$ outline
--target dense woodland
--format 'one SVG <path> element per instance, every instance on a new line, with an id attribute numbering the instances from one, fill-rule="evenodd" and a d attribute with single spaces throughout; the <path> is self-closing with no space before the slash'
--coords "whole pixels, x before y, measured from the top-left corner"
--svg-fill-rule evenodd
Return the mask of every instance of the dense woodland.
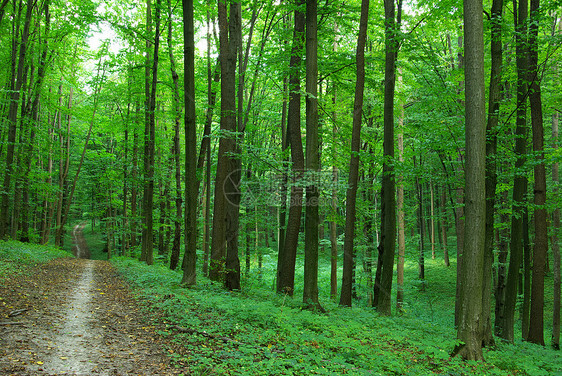
<path id="1" fill-rule="evenodd" d="M 206 277 L 230 290 L 243 290 L 248 280 L 267 279 L 274 291 L 303 301 L 303 308 L 324 313 L 323 301 L 335 300 L 342 306 L 367 305 L 386 316 L 404 313 L 405 285 L 415 285 L 420 293 L 427 289 L 424 264 L 428 258 L 442 260 L 442 268 L 456 268 L 457 286 L 455 317 L 459 343 L 451 352 L 467 359 L 483 359 L 482 348 L 520 336 L 526 341 L 559 349 L 560 340 L 559 159 L 558 123 L 562 109 L 561 2 L 552 0 L 439 1 L 252 1 L 149 0 L 145 2 L 73 0 L 1 0 L 0 5 L 0 169 L 3 178 L 0 196 L 0 237 L 63 247 L 74 224 L 85 222 L 102 232 L 108 258 L 122 255 L 183 270 L 182 285 L 193 286 Z M 417 280 L 404 279 L 404 268 L 407 261 L 417 265 Z M 319 264 L 329 263 L 329 283 L 319 285 Z M 545 315 L 545 299 L 554 307 Z"/>

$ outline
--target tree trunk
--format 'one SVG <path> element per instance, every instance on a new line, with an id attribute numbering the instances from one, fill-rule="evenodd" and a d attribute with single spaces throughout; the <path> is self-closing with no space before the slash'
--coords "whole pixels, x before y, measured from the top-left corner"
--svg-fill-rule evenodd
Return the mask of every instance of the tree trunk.
<path id="1" fill-rule="evenodd" d="M 448 246 L 447 235 L 447 220 L 446 197 L 446 190 L 442 189 L 440 197 L 440 210 L 441 208 L 440 219 L 441 240 L 443 247 L 443 253 L 445 266 L 449 267 L 450 263 Z"/>
<path id="2" fill-rule="evenodd" d="M 560 255 L 560 251 L 558 234 L 560 226 L 560 209 L 556 208 L 552 214 L 552 236 L 553 268 L 553 320 L 551 342 L 552 347 L 558 351 L 560 348 L 560 309 L 561 287 Z M 552 146 L 556 151 L 558 148 L 558 136 L 559 114 L 555 112 L 552 116 Z M 552 180 L 554 184 L 554 198 L 559 192 L 557 187 L 559 182 L 559 167 L 558 162 L 554 162 L 552 168 Z"/>
<path id="3" fill-rule="evenodd" d="M 420 181 L 420 177 L 418 175 L 416 178 L 416 193 L 418 204 L 417 214 L 417 218 L 419 234 L 419 246 L 418 269 L 418 278 L 420 281 L 420 290 L 425 292 L 425 237 L 426 233 L 424 224 L 423 213 L 423 186 Z M 422 167 L 422 159 L 420 154 L 420 158 L 419 166 Z M 414 155 L 414 170 L 416 166 L 416 160 Z"/>
<path id="4" fill-rule="evenodd" d="M 494 344 L 494 340 L 492 332 L 491 313 L 492 269 L 494 258 L 493 252 L 494 246 L 495 201 L 497 180 L 496 163 L 497 137 L 499 118 L 499 111 L 501 95 L 502 63 L 502 45 L 501 36 L 503 12 L 503 0 L 495 0 L 492 4 L 491 15 L 492 19 L 491 34 L 491 65 L 489 93 L 488 116 L 486 130 L 486 175 L 485 179 L 486 213 L 486 219 L 483 280 L 482 325 L 483 346 L 490 346 Z"/>
<path id="5" fill-rule="evenodd" d="M 156 0 L 155 26 L 154 41 L 154 49 L 152 59 L 150 55 L 150 49 L 151 43 L 147 39 L 147 75 L 145 85 L 145 93 L 148 94 L 146 99 L 147 105 L 145 119 L 144 176 L 143 209 L 142 244 L 140 260 L 145 261 L 148 265 L 152 265 L 153 261 L 153 210 L 154 188 L 155 138 L 155 125 L 156 93 L 158 66 L 158 55 L 160 35 L 160 0 Z M 151 14 L 151 0 L 147 0 L 147 30 L 150 36 L 152 23 Z M 149 74 L 151 68 L 152 74 Z"/>
<path id="6" fill-rule="evenodd" d="M 464 359 L 475 360 L 483 360 L 481 322 L 484 280 L 483 279 L 486 201 L 485 196 L 485 179 L 486 115 L 484 79 L 483 0 L 464 0 L 464 25 L 465 33 L 464 40 L 465 62 L 465 92 L 466 175 L 465 190 L 466 216 L 465 229 L 471 236 L 465 238 L 463 250 L 463 267 L 461 271 L 461 278 L 457 282 L 460 286 L 459 323 L 457 334 L 458 339 L 463 342 L 457 350 Z"/>
<path id="7" fill-rule="evenodd" d="M 280 256 L 283 261 L 278 265 L 277 280 L 277 292 L 292 296 L 294 292 L 294 280 L 297 248 L 301 222 L 303 189 L 299 185 L 304 169 L 304 158 L 302 144 L 300 125 L 300 76 L 299 72 L 302 59 L 301 52 L 304 41 L 305 16 L 302 12 L 296 9 L 294 15 L 294 24 L 293 43 L 289 66 L 290 77 L 289 82 L 288 134 L 291 148 L 292 170 L 292 180 L 294 184 L 291 187 L 288 222 L 284 244 L 285 248 Z M 295 0 L 298 8 L 304 4 L 304 0 Z"/>
<path id="8" fill-rule="evenodd" d="M 383 152 L 384 157 L 381 196 L 382 207 L 381 214 L 381 239 L 379 245 L 379 256 L 383 259 L 378 265 L 382 268 L 380 274 L 380 286 L 376 295 L 374 294 L 373 301 L 379 313 L 385 315 L 391 315 L 391 293 L 395 251 L 396 227 L 396 206 L 394 172 L 394 102 L 396 59 L 398 52 L 398 32 L 400 25 L 402 1 L 399 1 L 397 20 L 395 20 L 395 11 L 394 0 L 384 0 L 385 14 L 385 74 L 384 105 L 384 129 Z"/>
<path id="9" fill-rule="evenodd" d="M 173 156 L 173 160 L 175 168 L 175 215 L 173 219 L 174 225 L 174 233 L 170 261 L 170 269 L 175 270 L 179 263 L 181 235 L 182 215 L 182 203 L 181 172 L 180 153 L 181 155 L 180 136 L 180 125 L 182 114 L 182 107 L 179 89 L 179 76 L 177 72 L 175 58 L 173 54 L 173 45 L 172 22 L 168 22 L 168 45 L 170 64 L 170 68 L 173 85 L 174 132 L 174 136 L 171 151 Z M 171 20 L 172 14 L 171 0 L 168 0 L 168 13 Z"/>
<path id="10" fill-rule="evenodd" d="M 404 275 L 405 253 L 406 246 L 405 241 L 405 221 L 404 198 L 404 176 L 400 175 L 398 179 L 397 190 L 397 210 L 398 232 L 398 250 L 397 273 L 397 311 L 401 314 L 404 310 Z M 397 136 L 398 140 L 398 160 L 400 164 L 404 164 L 404 106 L 402 103 L 399 108 L 400 112 L 398 120 L 399 124 L 398 132 Z M 402 76 L 398 77 L 400 83 L 402 80 Z"/>
<path id="11" fill-rule="evenodd" d="M 532 286 L 531 293 L 530 322 L 527 340 L 533 343 L 544 345 L 544 282 L 546 258 L 548 247 L 546 201 L 546 171 L 544 159 L 544 136 L 541 93 L 539 78 L 540 72 L 538 65 L 538 39 L 539 16 L 538 12 L 540 0 L 531 0 L 530 14 L 532 21 L 529 27 L 529 70 L 532 80 L 531 80 L 529 97 L 531 113 L 533 148 L 538 160 L 534 165 L 534 224 L 535 236 L 533 252 Z"/>
<path id="12" fill-rule="evenodd" d="M 365 77 L 365 47 L 367 30 L 368 24 L 369 0 L 362 0 L 361 5 L 361 12 L 357 42 L 356 55 L 356 79 L 354 103 L 351 148 L 351 155 L 349 171 L 348 186 L 346 196 L 346 221 L 345 226 L 343 270 L 340 300 L 339 305 L 352 306 L 352 295 L 354 260 L 355 255 L 354 248 L 356 213 L 356 201 L 359 166 L 359 154 L 361 131 L 361 124 L 363 113 L 363 104 Z"/>
<path id="13" fill-rule="evenodd" d="M 209 274 L 210 279 L 216 281 L 222 280 L 228 289 L 239 289 L 239 279 L 240 267 L 237 255 L 238 229 L 238 206 L 240 199 L 240 193 L 237 188 L 240 181 L 240 159 L 232 154 L 238 152 L 236 136 L 232 134 L 238 130 L 237 124 L 236 95 L 235 85 L 236 81 L 237 44 L 238 30 L 240 23 L 240 3 L 230 3 L 230 17 L 227 16 L 227 8 L 225 2 L 219 1 L 218 6 L 220 43 L 221 77 L 221 130 L 231 131 L 231 134 L 221 138 L 219 142 L 219 147 L 216 178 L 210 267 Z"/>
<path id="14" fill-rule="evenodd" d="M 318 130 L 318 92 L 317 87 L 318 75 L 317 52 L 318 45 L 317 28 L 317 0 L 306 0 L 306 7 L 306 166 L 307 178 L 313 182 L 307 185 L 306 190 L 305 221 L 305 248 L 304 271 L 303 302 L 309 309 L 318 309 L 323 311 L 318 299 L 318 270 L 319 218 L 318 203 L 319 193 L 317 184 L 320 167 Z"/>
<path id="15" fill-rule="evenodd" d="M 524 204 L 527 181 L 522 167 L 525 163 L 527 128 L 526 122 L 527 100 L 526 94 L 527 90 L 526 79 L 527 64 L 526 47 L 526 36 L 527 0 L 521 0 L 514 15 L 515 27 L 517 31 L 516 36 L 517 91 L 517 111 L 515 137 L 515 153 L 517 157 L 515 164 L 515 174 L 513 188 L 513 203 L 511 221 L 510 248 L 510 257 L 503 301 L 504 309 L 496 313 L 495 324 L 495 334 L 510 342 L 514 342 L 514 318 L 520 266 L 523 254 L 523 240 Z"/>

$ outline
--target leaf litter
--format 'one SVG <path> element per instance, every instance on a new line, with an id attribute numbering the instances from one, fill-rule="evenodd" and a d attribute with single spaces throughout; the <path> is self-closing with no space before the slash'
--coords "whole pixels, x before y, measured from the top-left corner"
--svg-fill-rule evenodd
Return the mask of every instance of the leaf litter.
<path id="1" fill-rule="evenodd" d="M 154 318 L 141 309 L 126 284 L 108 262 L 79 259 L 58 259 L 46 264 L 28 268 L 22 273 L 11 276 L 4 276 L 0 290 L 0 374 L 24 376 L 97 375 L 176 375 L 182 373 L 179 369 L 172 367 L 164 349 L 168 347 L 164 338 L 157 333 Z"/>

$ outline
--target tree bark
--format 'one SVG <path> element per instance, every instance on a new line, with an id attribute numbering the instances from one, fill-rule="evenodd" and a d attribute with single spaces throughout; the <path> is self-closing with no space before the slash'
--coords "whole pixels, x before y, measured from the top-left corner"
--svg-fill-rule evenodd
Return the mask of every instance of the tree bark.
<path id="1" fill-rule="evenodd" d="M 405 253 L 406 246 L 405 241 L 405 221 L 404 198 L 404 176 L 398 176 L 397 193 L 397 211 L 398 233 L 398 250 L 397 273 L 397 311 L 401 314 L 404 310 L 404 275 Z M 398 160 L 400 164 L 404 164 L 404 105 L 400 104 L 400 112 L 398 120 L 399 124 L 399 128 L 397 136 L 398 140 Z M 402 76 L 398 77 L 400 83 L 402 80 Z"/>
<path id="2" fill-rule="evenodd" d="M 215 281 L 223 281 L 228 289 L 239 289 L 239 279 L 240 267 L 237 255 L 238 229 L 238 205 L 240 201 L 239 183 L 240 179 L 240 159 L 233 154 L 237 152 L 237 142 L 235 133 L 238 129 L 237 125 L 236 96 L 236 75 L 237 49 L 239 45 L 237 41 L 238 29 L 240 25 L 240 3 L 234 2 L 230 4 L 229 16 L 227 16 L 227 8 L 225 2 L 219 1 L 218 6 L 219 33 L 220 38 L 221 84 L 221 130 L 228 132 L 220 138 L 219 145 L 215 190 L 213 223 L 209 277 Z"/>
<path id="3" fill-rule="evenodd" d="M 156 0 L 155 13 L 155 26 L 153 54 L 152 59 L 150 55 L 150 49 L 151 43 L 147 39 L 147 68 L 150 73 L 147 76 L 145 84 L 146 99 L 147 105 L 145 119 L 144 175 L 143 208 L 142 245 L 140 260 L 145 262 L 149 265 L 153 265 L 153 217 L 154 183 L 155 143 L 155 122 L 156 100 L 156 92 L 159 55 L 158 57 L 160 34 L 160 0 Z M 147 28 L 150 36 L 152 23 L 151 14 L 151 0 L 147 0 Z"/>
<path id="4" fill-rule="evenodd" d="M 506 282 L 505 286 L 504 310 L 496 313 L 495 326 L 495 334 L 510 342 L 514 342 L 514 318 L 520 266 L 523 254 L 523 239 L 524 203 L 527 181 L 522 168 L 525 162 L 527 127 L 526 123 L 527 99 L 526 70 L 527 72 L 526 37 L 527 0 L 521 0 L 514 15 L 514 20 L 516 31 L 516 53 L 517 77 L 517 106 L 515 152 L 517 157 L 515 165 L 515 174 L 513 188 L 513 203 L 511 221 L 510 248 L 510 257 Z"/>
<path id="5" fill-rule="evenodd" d="M 472 235 L 464 239 L 463 256 L 463 267 L 461 271 L 461 279 L 456 282 L 460 284 L 459 325 L 457 331 L 457 338 L 463 343 L 457 350 L 464 359 L 477 360 L 483 360 L 481 327 L 483 292 L 484 243 L 485 237 L 485 212 L 486 208 L 485 189 L 485 144 L 486 114 L 484 80 L 483 0 L 464 0 L 464 26 L 465 32 L 464 39 L 465 61 L 465 95 L 466 173 L 465 192 L 466 214 L 465 231 Z"/>
<path id="6" fill-rule="evenodd" d="M 491 66 L 489 90 L 488 115 L 486 129 L 486 169 L 485 186 L 486 206 L 484 264 L 483 274 L 482 331 L 484 347 L 493 345 L 494 341 L 492 332 L 491 313 L 492 269 L 494 259 L 493 252 L 494 244 L 495 202 L 497 180 L 496 163 L 497 137 L 499 118 L 499 111 L 501 95 L 502 63 L 502 42 L 501 37 L 503 10 L 503 0 L 496 0 L 492 2 L 491 17 Z"/>
<path id="7" fill-rule="evenodd" d="M 551 341 L 551 345 L 555 350 L 560 350 L 560 306 L 561 290 L 560 251 L 558 234 L 560 226 L 560 209 L 556 208 L 552 214 L 552 235 L 551 239 L 553 258 L 553 320 Z M 559 118 L 560 117 L 558 113 L 554 113 L 552 116 L 552 146 L 556 151 L 558 148 Z M 556 161 L 552 166 L 552 180 L 554 184 L 554 197 L 559 193 L 558 185 L 559 183 L 559 165 Z"/>
<path id="8" fill-rule="evenodd" d="M 185 233 L 184 270 L 181 284 L 191 286 L 196 284 L 196 257 L 197 235 L 197 209 L 198 187 L 196 157 L 197 153 L 196 136 L 195 88 L 195 69 L 194 54 L 195 50 L 194 37 L 194 7 L 193 0 L 182 0 L 183 16 L 184 60 L 185 119 L 184 117 L 185 127 L 186 159 L 185 162 L 186 167 L 185 198 L 186 203 L 185 222 Z"/>
<path id="9" fill-rule="evenodd" d="M 369 0 L 362 0 L 361 5 L 361 12 L 357 42 L 356 55 L 356 79 L 354 103 L 351 148 L 351 153 L 347 191 L 346 196 L 346 215 L 345 232 L 343 252 L 344 252 L 343 269 L 341 292 L 339 304 L 345 306 L 352 306 L 353 267 L 355 255 L 354 248 L 356 213 L 356 202 L 359 166 L 359 154 L 361 130 L 361 124 L 363 112 L 363 103 L 365 79 L 365 47 L 368 24 Z"/>
<path id="10" fill-rule="evenodd" d="M 304 271 L 303 303 L 310 309 L 323 311 L 318 298 L 318 261 L 319 229 L 319 216 L 318 205 L 319 193 L 317 182 L 320 168 L 318 124 L 318 91 L 317 86 L 318 74 L 317 51 L 318 47 L 317 24 L 317 0 L 306 0 L 306 7 L 306 163 L 305 167 L 308 177 L 312 182 L 307 185 L 306 190 L 305 221 L 305 248 Z"/>
<path id="11" fill-rule="evenodd" d="M 546 202 L 546 171 L 544 159 L 544 134 L 540 83 L 539 79 L 540 75 L 538 64 L 538 38 L 539 16 L 538 11 L 540 0 L 531 0 L 530 14 L 532 22 L 529 27 L 529 57 L 530 89 L 529 98 L 531 113 L 533 148 L 538 160 L 534 165 L 534 224 L 535 238 L 533 252 L 533 260 L 530 317 L 529 331 L 527 341 L 534 343 L 544 345 L 544 284 L 545 268 L 548 246 Z"/>
<path id="12" fill-rule="evenodd" d="M 385 72 L 384 105 L 384 129 L 383 152 L 384 158 L 381 197 L 382 206 L 381 215 L 381 239 L 379 245 L 379 257 L 382 257 L 382 263 L 378 263 L 382 268 L 380 275 L 380 286 L 376 294 L 374 293 L 373 302 L 381 315 L 391 315 L 391 293 L 395 251 L 396 229 L 396 207 L 394 165 L 394 102 L 396 61 L 398 52 L 398 32 L 400 25 L 402 1 L 399 1 L 397 19 L 395 20 L 395 8 L 393 0 L 384 0 L 385 16 Z"/>
<path id="13" fill-rule="evenodd" d="M 304 158 L 302 144 L 300 124 L 300 76 L 299 72 L 302 59 L 301 52 L 304 40 L 305 16 L 299 9 L 304 4 L 304 0 L 296 0 L 297 9 L 294 14 L 294 25 L 293 42 L 289 66 L 289 100 L 287 132 L 291 148 L 292 170 L 292 181 L 289 208 L 289 214 L 284 244 L 285 248 L 280 256 L 283 261 L 278 265 L 277 280 L 277 292 L 292 296 L 294 292 L 294 280 L 297 248 L 301 222 L 303 189 L 299 185 L 304 169 Z"/>

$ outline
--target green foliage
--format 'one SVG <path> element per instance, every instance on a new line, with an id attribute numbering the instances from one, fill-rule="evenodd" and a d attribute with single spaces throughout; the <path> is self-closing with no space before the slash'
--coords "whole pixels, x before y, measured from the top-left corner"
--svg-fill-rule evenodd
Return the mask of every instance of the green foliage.
<path id="1" fill-rule="evenodd" d="M 19 273 L 26 267 L 44 263 L 57 258 L 73 257 L 71 253 L 52 246 L 45 246 L 15 241 L 0 241 L 0 276 L 4 276 Z"/>
<path id="2" fill-rule="evenodd" d="M 147 266 L 131 258 L 114 258 L 114 263 L 135 288 L 138 297 L 148 310 L 157 310 L 163 313 L 162 320 L 168 326 L 159 333 L 170 337 L 179 346 L 168 349 L 173 362 L 178 366 L 186 369 L 186 374 L 297 375 L 319 374 L 330 375 L 404 374 L 413 375 L 441 374 L 454 375 L 501 375 L 524 374 L 535 375 L 552 374 L 559 363 L 556 353 L 548 349 L 536 350 L 536 346 L 527 344 L 523 347 L 500 344 L 486 352 L 487 363 L 465 363 L 448 355 L 456 343 L 454 329 L 446 313 L 451 310 L 450 300 L 446 297 L 452 285 L 450 275 L 455 268 L 439 268 L 446 271 L 430 284 L 431 297 L 424 299 L 433 301 L 435 315 L 420 314 L 428 309 L 414 291 L 406 291 L 414 299 L 404 315 L 392 318 L 380 317 L 370 308 L 341 308 L 330 302 L 323 303 L 330 313 L 318 314 L 302 309 L 298 300 L 273 293 L 265 285 L 259 286 L 254 276 L 247 280 L 255 281 L 240 293 L 229 292 L 205 279 L 200 279 L 198 286 L 187 290 L 179 286 L 180 272 L 171 271 L 162 265 Z"/>

